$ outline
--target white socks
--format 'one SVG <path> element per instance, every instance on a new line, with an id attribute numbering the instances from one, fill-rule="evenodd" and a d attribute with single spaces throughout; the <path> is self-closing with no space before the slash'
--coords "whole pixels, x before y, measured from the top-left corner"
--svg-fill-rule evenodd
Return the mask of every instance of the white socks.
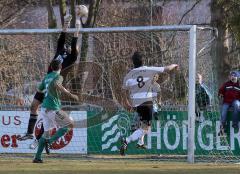
<path id="1" fill-rule="evenodd" d="M 140 137 L 137 144 L 142 145 L 144 145 L 144 140 L 145 134 L 143 134 L 142 137 Z"/>
<path id="2" fill-rule="evenodd" d="M 133 134 L 126 138 L 126 140 L 127 144 L 133 141 L 137 141 L 136 140 L 143 137 L 144 140 L 144 134 L 145 134 L 143 129 L 140 128 L 138 129 L 137 130 L 133 132 Z"/>

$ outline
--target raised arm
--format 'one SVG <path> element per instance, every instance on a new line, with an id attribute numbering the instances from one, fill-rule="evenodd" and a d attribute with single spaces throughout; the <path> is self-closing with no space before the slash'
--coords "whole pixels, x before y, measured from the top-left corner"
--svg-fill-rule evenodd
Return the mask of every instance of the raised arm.
<path id="1" fill-rule="evenodd" d="M 55 57 L 61 53 L 64 49 L 65 40 L 66 36 L 66 32 L 61 32 L 60 36 L 59 36 L 57 44 L 57 48 L 56 52 Z"/>
<path id="2" fill-rule="evenodd" d="M 66 34 L 68 27 L 69 29 L 71 18 L 72 20 L 72 16 L 70 15 L 69 15 L 65 17 L 64 20 L 64 24 L 63 29 L 58 39 L 57 46 L 57 50 L 55 56 L 55 57 L 59 55 L 64 49 L 65 39 L 66 41 Z"/>
<path id="3" fill-rule="evenodd" d="M 79 49 L 77 43 L 79 35 L 79 33 L 81 25 L 80 20 L 76 20 L 75 26 L 77 30 L 74 34 L 74 37 L 72 38 L 71 47 L 71 55 L 72 57 L 77 59 L 78 53 L 79 53 Z"/>
<path id="4" fill-rule="evenodd" d="M 164 67 L 164 72 L 169 72 L 175 69 L 178 69 L 179 66 L 176 64 L 172 64 Z"/>

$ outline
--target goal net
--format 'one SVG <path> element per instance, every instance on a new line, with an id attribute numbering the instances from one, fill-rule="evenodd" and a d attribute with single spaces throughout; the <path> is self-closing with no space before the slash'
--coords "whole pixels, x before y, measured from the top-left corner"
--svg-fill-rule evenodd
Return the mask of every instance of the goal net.
<path id="1" fill-rule="evenodd" d="M 119 150 L 121 137 L 129 136 L 137 124 L 138 116 L 134 113 L 129 113 L 119 104 L 123 97 L 122 86 L 124 76 L 132 67 L 130 59 L 134 51 L 141 51 L 144 55 L 144 63 L 148 66 L 163 66 L 175 63 L 179 65 L 180 70 L 169 73 L 160 73 L 157 82 L 160 86 L 160 98 L 157 102 L 158 107 L 154 113 L 151 130 L 145 138 L 146 149 L 136 149 L 136 143 L 128 144 L 127 155 L 121 158 L 135 158 L 167 160 L 181 160 L 186 161 L 188 155 L 189 123 L 188 119 L 189 99 L 189 82 L 200 77 L 197 73 L 201 74 L 204 83 L 207 88 L 208 94 L 200 94 L 196 83 L 196 99 L 195 106 L 196 114 L 191 115 L 195 122 L 194 155 L 195 161 L 229 161 L 238 160 L 240 139 L 239 132 L 231 127 L 231 122 L 229 120 L 227 136 L 223 137 L 218 135 L 220 124 L 219 102 L 217 96 L 217 90 L 215 68 L 211 57 L 214 52 L 212 48 L 213 30 L 197 30 L 196 73 L 189 68 L 189 56 L 190 46 L 189 31 L 190 27 L 170 26 L 152 30 L 148 29 L 152 27 L 114 28 L 89 30 L 85 29 L 88 34 L 88 45 L 82 46 L 80 36 L 78 46 L 87 50 L 86 61 L 81 61 L 80 54 L 76 63 L 63 71 L 64 79 L 64 86 L 72 92 L 82 96 L 83 101 L 77 103 L 63 98 L 63 107 L 75 121 L 75 127 L 51 146 L 51 156 L 60 155 L 64 158 L 68 157 L 89 156 L 100 158 L 120 158 Z M 16 140 L 18 136 L 24 134 L 27 130 L 30 106 L 37 87 L 46 73 L 50 62 L 55 53 L 57 40 L 60 33 L 49 29 L 45 34 L 39 30 L 31 34 L 26 31 L 19 34 L 9 30 L 0 36 L 0 111 L 1 123 L 0 132 L 1 144 L 0 152 L 3 157 L 19 156 L 24 157 L 28 156 L 32 157 L 36 150 L 28 149 L 33 140 L 21 141 Z M 42 120 L 39 115 L 34 134 L 38 135 Z M 67 41 L 70 45 L 72 33 L 68 33 L 69 37 Z M 189 75 L 190 71 L 197 74 Z"/>

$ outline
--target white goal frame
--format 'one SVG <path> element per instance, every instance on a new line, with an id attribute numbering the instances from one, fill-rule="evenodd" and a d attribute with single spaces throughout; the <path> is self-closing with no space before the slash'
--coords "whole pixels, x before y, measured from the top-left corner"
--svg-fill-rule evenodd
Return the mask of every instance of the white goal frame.
<path id="1" fill-rule="evenodd" d="M 112 27 L 90 28 L 82 28 L 79 33 L 102 33 L 125 32 L 132 32 L 147 31 L 151 32 L 156 31 L 188 31 L 189 33 L 189 39 L 190 43 L 189 48 L 189 71 L 188 78 L 189 76 L 188 101 L 188 148 L 187 161 L 190 163 L 194 163 L 194 151 L 195 143 L 194 139 L 195 135 L 195 83 L 196 77 L 195 79 L 196 69 L 196 41 L 197 29 L 196 25 L 171 25 L 167 26 L 149 26 L 127 27 Z M 59 33 L 63 30 L 61 29 L 4 29 L 0 30 L 0 35 L 29 35 L 40 34 Z M 69 33 L 73 33 L 77 30 L 72 28 L 67 31 Z"/>

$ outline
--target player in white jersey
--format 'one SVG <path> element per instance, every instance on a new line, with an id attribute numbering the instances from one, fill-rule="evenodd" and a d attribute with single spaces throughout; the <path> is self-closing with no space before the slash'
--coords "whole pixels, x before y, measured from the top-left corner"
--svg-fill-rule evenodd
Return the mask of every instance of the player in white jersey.
<path id="1" fill-rule="evenodd" d="M 155 74 L 153 79 L 151 89 L 149 90 L 151 90 L 153 94 L 152 93 L 153 97 L 152 95 L 153 101 L 153 117 L 157 120 L 158 120 L 157 115 L 157 114 L 159 110 L 159 106 L 161 102 L 160 90 L 161 92 L 160 86 L 157 81 L 159 77 L 159 74 Z M 138 114 L 136 113 L 138 112 L 134 112 L 133 117 L 131 124 L 131 130 L 132 132 L 139 128 L 140 123 L 140 119 Z M 142 140 L 140 139 L 138 144 L 137 145 L 138 148 L 145 148 L 145 146 L 139 146 L 139 144 L 144 144 L 140 142 L 144 140 Z"/>
<path id="2" fill-rule="evenodd" d="M 140 117 L 141 122 L 141 126 L 128 137 L 122 140 L 122 144 L 120 148 L 120 154 L 125 156 L 125 152 L 129 143 L 134 141 L 139 140 L 138 147 L 144 147 L 144 137 L 147 133 L 150 127 L 152 118 L 154 94 L 152 90 L 152 83 L 155 75 L 158 73 L 168 72 L 178 68 L 178 64 L 172 64 L 168 66 L 162 67 L 155 67 L 143 66 L 143 55 L 139 52 L 135 52 L 132 57 L 132 60 L 134 67 L 129 73 L 125 76 L 123 84 L 123 88 L 128 95 L 125 99 L 121 101 L 121 104 L 130 111 L 135 110 Z"/>

